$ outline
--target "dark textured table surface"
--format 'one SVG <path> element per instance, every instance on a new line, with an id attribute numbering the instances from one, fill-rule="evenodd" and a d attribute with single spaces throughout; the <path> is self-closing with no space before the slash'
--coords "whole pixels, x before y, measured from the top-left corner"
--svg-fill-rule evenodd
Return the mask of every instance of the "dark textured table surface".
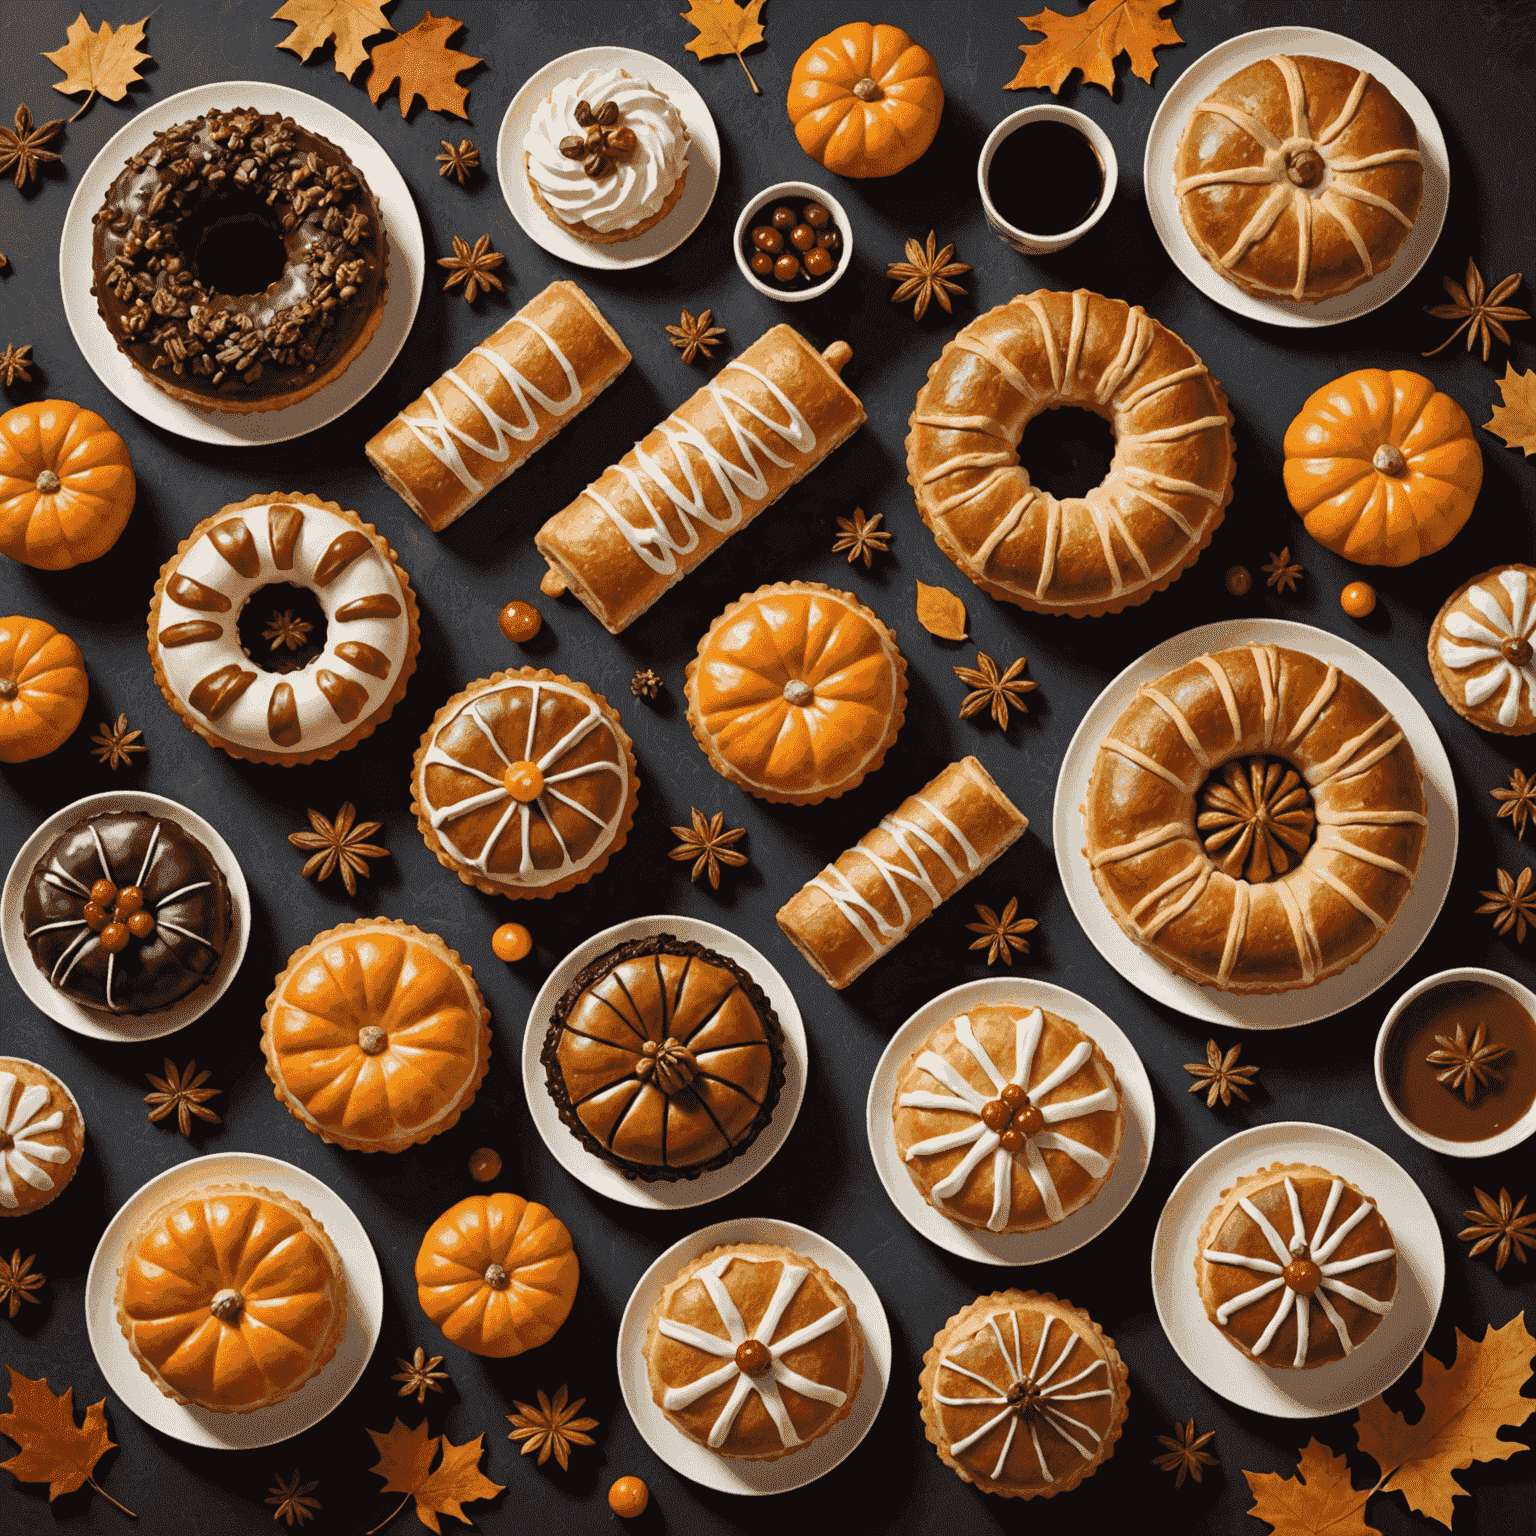
<path id="1" fill-rule="evenodd" d="M 1380 1017 L 1401 988 L 1448 963 L 1486 964 L 1532 980 L 1531 959 L 1471 912 L 1497 868 L 1529 861 L 1487 792 L 1532 759 L 1526 743 L 1478 734 L 1441 701 L 1425 663 L 1426 626 L 1452 586 L 1501 559 L 1533 559 L 1536 467 L 1480 430 L 1486 482 L 1469 526 L 1440 558 L 1371 575 L 1382 602 L 1364 625 L 1342 616 L 1336 594 L 1356 572 L 1305 537 L 1280 488 L 1280 437 L 1303 398 L 1333 375 L 1361 366 L 1420 368 L 1484 422 L 1499 373 L 1457 347 L 1421 363 L 1444 329 L 1421 312 L 1473 255 L 1489 279 L 1536 267 L 1529 102 L 1536 77 L 1536 7 L 1523 0 L 1184 0 L 1171 13 L 1186 45 L 1163 50 L 1151 86 L 1121 71 L 1114 98 L 1077 82 L 1062 93 L 1112 136 L 1123 168 L 1117 200 L 1094 233 L 1060 256 L 1030 261 L 1002 246 L 983 225 L 972 168 L 989 127 L 1042 92 L 1006 93 L 1026 36 L 1012 5 L 888 0 L 880 18 L 904 24 L 938 56 L 948 98 L 928 155 L 897 178 L 834 184 L 856 226 L 855 266 L 831 295 L 788 312 L 747 289 L 729 252 L 735 213 L 760 186 L 790 176 L 835 183 L 797 149 L 782 103 L 795 57 L 839 16 L 808 0 L 769 0 L 754 97 L 733 58 L 697 63 L 677 4 L 459 1 L 460 47 L 486 60 L 469 78 L 471 123 L 370 101 L 321 54 L 301 66 L 265 2 L 164 0 L 147 28 L 154 64 L 121 104 L 97 100 L 56 146 L 63 156 L 26 195 L 0 185 L 0 344 L 31 342 L 39 367 L 7 402 L 58 395 L 101 411 L 129 442 L 139 481 L 137 509 L 111 558 L 55 575 L 3 562 L 0 605 L 57 623 L 83 646 L 93 685 L 84 725 L 58 753 L 0 775 L 0 861 L 56 808 L 90 792 L 142 786 L 210 818 L 238 853 L 252 890 L 252 943 L 236 985 L 197 1025 L 164 1042 L 112 1047 L 64 1031 L 39 1014 L 0 967 L 0 1050 L 45 1062 L 74 1088 L 90 1127 L 85 1166 L 56 1205 L 0 1229 L 50 1277 L 41 1305 L 0 1326 L 0 1360 L 91 1403 L 106 1391 L 83 1326 L 84 1277 L 101 1228 L 144 1180 L 202 1151 L 253 1150 L 294 1161 L 335 1188 L 367 1224 L 383 1267 L 387 1309 L 374 1361 L 333 1415 L 286 1445 L 242 1454 L 193 1449 L 149 1429 L 112 1397 L 104 1483 L 156 1532 L 265 1529 L 274 1472 L 320 1479 L 320 1531 L 365 1531 L 388 1513 L 364 1430 L 422 1416 L 388 1378 L 416 1343 L 445 1353 L 453 1382 L 425 1408 L 434 1434 L 488 1437 L 484 1471 L 508 1492 L 470 1510 L 484 1530 L 606 1527 L 608 1482 L 637 1472 L 654 1491 L 647 1531 L 1138 1529 L 1149 1513 L 1186 1529 L 1257 1532 L 1242 1469 L 1291 1474 L 1309 1433 L 1352 1452 L 1352 1413 L 1304 1424 L 1237 1410 L 1186 1372 L 1156 1322 L 1147 1267 L 1151 1235 L 1169 1190 L 1192 1160 L 1244 1126 L 1316 1118 L 1367 1137 L 1400 1161 L 1429 1196 L 1447 1251 L 1447 1284 L 1430 1351 L 1509 1319 L 1536 1298 L 1536 1264 L 1494 1270 L 1455 1240 L 1474 1186 L 1530 1188 L 1530 1148 L 1479 1164 L 1432 1156 L 1393 1127 L 1373 1087 L 1369 1058 Z M 1425 704 L 1451 755 L 1461 807 L 1461 848 L 1446 907 L 1418 956 L 1378 994 L 1323 1025 L 1236 1038 L 1262 1074 L 1251 1102 L 1212 1112 L 1184 1091 L 1209 1031 L 1138 994 L 1093 950 L 1062 897 L 1050 841 L 1050 809 L 1060 757 L 1083 710 L 1125 662 L 1194 622 L 1251 614 L 1299 619 L 1346 635 L 1392 666 Z M 243 451 L 208 448 L 146 425 L 104 390 L 73 343 L 59 297 L 58 236 L 75 183 L 106 140 L 145 105 L 202 82 L 254 77 L 308 90 L 366 125 L 403 171 L 421 216 L 429 260 L 485 230 L 507 257 L 507 291 L 469 308 L 429 277 L 409 344 L 377 389 L 341 419 L 301 440 Z M 1198 350 L 1227 389 L 1237 418 L 1238 493 L 1213 547 L 1171 591 L 1115 619 L 1054 622 L 985 600 L 941 556 L 913 510 L 902 447 L 913 394 L 946 338 L 977 313 L 1038 286 L 1087 287 L 1140 303 Z M 1360 38 L 1406 70 L 1430 98 L 1450 145 L 1451 210 L 1434 256 L 1401 295 L 1367 319 L 1312 332 L 1266 328 L 1213 305 L 1177 274 L 1153 233 L 1141 189 L 1142 142 L 1165 91 L 1202 53 L 1235 33 L 1280 23 L 1309 22 Z M 867 1080 L 890 1033 L 933 993 L 986 973 L 963 928 L 977 899 L 999 907 L 1012 894 L 1041 923 L 1019 971 L 1079 990 L 1115 1017 L 1142 1052 L 1157 1097 L 1157 1146 L 1140 1194 L 1109 1231 L 1070 1258 L 1009 1272 L 952 1259 L 909 1229 L 878 1184 L 863 1131 Z M 604 925 L 661 910 L 731 926 L 761 948 L 794 988 L 810 1035 L 810 1082 L 794 1133 L 764 1173 L 715 1206 L 659 1215 L 605 1202 L 559 1169 L 530 1125 L 517 1063 L 526 1011 L 541 981 L 567 950 Z M 632 1285 L 661 1249 L 708 1222 L 757 1213 L 825 1232 L 863 1266 L 884 1300 L 895 1345 L 889 1394 L 874 1430 L 842 1467 L 811 1487 L 768 1501 L 717 1496 L 668 1471 L 641 1441 L 618 1398 L 615 1329 Z M 206 746 L 173 718 L 155 688 L 143 644 L 154 574 L 196 520 L 227 502 L 269 489 L 310 491 L 356 509 L 392 539 L 422 601 L 421 667 L 387 727 L 330 763 L 290 770 L 241 764 Z M 822 344 L 846 337 L 869 424 L 818 471 L 617 639 L 576 605 L 541 600 L 546 631 L 526 657 L 499 635 L 495 614 L 511 596 L 537 598 L 536 528 L 712 372 L 683 366 L 661 329 L 683 307 L 712 307 L 737 350 L 784 318 Z M 440 932 L 470 961 L 495 1013 L 493 1067 L 471 1111 L 451 1133 L 395 1158 L 344 1153 L 311 1137 L 274 1101 L 256 1042 L 264 998 L 290 952 L 322 928 L 379 912 Z M 409 815 L 409 758 L 433 711 L 466 681 L 529 660 L 571 672 L 615 701 L 636 744 L 644 791 L 630 845 L 599 879 L 560 899 L 517 906 L 474 894 L 433 861 Z M 599 41 L 633 44 L 678 66 L 706 97 L 724 142 L 721 182 L 708 219 L 677 252 L 635 273 L 569 271 L 520 232 L 490 175 L 462 189 L 435 174 L 439 139 L 471 133 L 489 160 L 505 105 L 530 72 L 565 51 Z M 908 724 L 882 770 L 844 800 L 805 810 L 753 801 L 710 771 L 682 719 L 683 667 L 708 621 L 742 591 L 784 577 L 849 586 L 895 627 L 912 670 Z M 1092 1311 L 1130 1363 L 1132 1415 L 1113 1459 L 1070 1497 L 1023 1506 L 978 1495 L 941 1467 L 923 1437 L 914 1398 L 921 1355 L 947 1316 L 979 1294 L 1012 1283 L 1053 1291 Z M 443 536 L 430 534 L 377 478 L 361 454 L 367 436 L 549 281 L 577 279 L 621 332 L 636 360 L 594 410 Z M 1032 820 L 1022 843 L 841 996 L 815 978 L 772 921 L 786 895 L 943 764 L 975 751 Z M 550 1345 L 503 1363 L 446 1347 L 413 1298 L 412 1258 L 427 1223 L 472 1186 L 464 1161 L 482 1143 L 504 1154 L 501 1185 L 549 1203 L 571 1227 L 583 1266 L 576 1309 Z M 25 99 L 39 120 L 72 112 L 39 49 L 61 46 L 76 0 L 0 0 L 0 110 Z M 348 799 L 384 823 L 390 853 L 355 898 L 304 881 L 284 835 Z M 566 1474 L 521 1458 L 504 1437 L 512 1401 L 565 1382 L 603 1425 Z M 953 315 L 892 307 L 882 267 L 931 226 L 976 268 Z M 1024 653 L 1041 688 L 1009 731 L 955 717 L 961 693 L 949 669 L 978 646 L 1005 660 Z M 1464 1473 L 1458 1532 L 1529 1531 L 1535 1462 L 1526 1455 Z M 692 804 L 746 827 L 752 863 L 713 892 L 664 856 Z M 165 1054 L 211 1068 L 223 1124 L 181 1139 L 171 1123 L 147 1124 L 141 1097 Z M 89 1490 L 57 1500 L 0 1476 L 0 1531 L 118 1531 L 125 1517 Z M 1171 1421 L 1215 1429 L 1221 1466 L 1179 1491 L 1148 1464 Z M 1062 417 L 1028 441 L 1057 488 L 1104 468 L 1103 444 Z M 967 599 L 973 645 L 936 643 L 912 615 L 916 579 L 945 584 Z M 1285 544 L 1307 569 L 1295 595 L 1227 596 L 1221 574 L 1236 561 L 1256 567 Z M 830 553 L 836 516 L 882 511 L 895 547 L 868 572 Z M 95 763 L 86 737 L 121 710 L 143 731 L 149 753 L 113 777 Z M 513 967 L 492 957 L 491 930 L 511 915 L 533 928 L 535 954 Z M 1388 1535 L 1426 1528 L 1397 1497 L 1377 1497 L 1368 1518 Z M 667 681 L 654 706 L 631 699 L 627 680 L 646 665 Z M 1512 351 L 1517 368 L 1536 363 L 1536 333 L 1527 326 Z M 1415 1366 L 1388 1399 L 1417 1413 Z M 397 0 L 390 19 L 413 26 L 421 0 Z M 1352 1453 L 1357 1483 L 1375 1467 Z"/>

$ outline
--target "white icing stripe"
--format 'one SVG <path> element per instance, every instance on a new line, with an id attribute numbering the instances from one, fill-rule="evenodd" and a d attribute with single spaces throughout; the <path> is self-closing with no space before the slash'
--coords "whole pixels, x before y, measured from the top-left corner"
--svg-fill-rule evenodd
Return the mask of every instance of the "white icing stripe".
<path id="1" fill-rule="evenodd" d="M 71 1153 L 68 1147 L 51 1145 L 37 1141 L 36 1137 L 61 1130 L 65 1124 L 62 1108 L 38 1117 L 51 1101 L 51 1090 L 43 1084 L 28 1084 L 16 1093 L 20 1081 L 14 1073 L 0 1070 L 0 1127 L 12 1141 L 0 1155 L 0 1209 L 16 1210 L 20 1203 L 15 1184 L 16 1179 L 42 1193 L 54 1188 L 54 1179 L 37 1163 L 62 1164 L 70 1161 Z"/>

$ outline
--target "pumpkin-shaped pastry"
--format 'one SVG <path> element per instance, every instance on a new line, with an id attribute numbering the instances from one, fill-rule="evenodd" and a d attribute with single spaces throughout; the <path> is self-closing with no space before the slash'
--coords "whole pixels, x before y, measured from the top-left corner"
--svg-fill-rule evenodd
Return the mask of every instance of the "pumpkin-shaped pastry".
<path id="1" fill-rule="evenodd" d="M 924 154 L 936 133 L 944 103 L 944 92 L 934 57 L 901 29 L 892 25 L 857 22 L 842 26 L 813 43 L 795 64 L 788 96 L 788 113 L 798 141 L 808 155 L 834 173 L 854 178 L 892 176 Z"/>
<path id="2" fill-rule="evenodd" d="M 1482 457 L 1465 410 L 1424 376 L 1405 370 L 1365 369 L 1338 378 L 1313 393 L 1291 424 L 1284 439 L 1284 482 L 1292 507 L 1304 517 L 1306 529 L 1321 545 L 1359 564 L 1402 566 L 1439 551 L 1455 537 L 1469 517 L 1482 481 Z"/>
<path id="3" fill-rule="evenodd" d="M 397 1152 L 451 1128 L 474 1098 L 489 1064 L 489 1012 L 469 967 L 440 938 L 404 923 L 376 918 L 332 928 L 295 952 L 268 999 L 261 1040 L 276 1098 L 313 1134 L 351 1150 Z"/>
<path id="4" fill-rule="evenodd" d="M 49 570 L 65 569 L 101 557 L 117 542 L 134 505 L 136 484 L 126 443 L 98 414 L 67 401 L 49 400 L 17 407 L 0 418 L 0 552 L 26 565 Z"/>
<path id="5" fill-rule="evenodd" d="M 0 617 L 0 763 L 20 763 L 52 753 L 70 737 L 82 718 L 89 689 L 83 655 L 74 641 L 42 620 L 22 616 Z"/>
<path id="6" fill-rule="evenodd" d="M 321 1224 L 302 1204 L 280 1192 L 242 1183 L 209 1186 L 180 1196 L 155 1211 L 133 1234 L 118 1272 L 116 1295 L 118 1323 L 138 1364 L 167 1398 L 219 1412 L 248 1413 L 284 1401 L 323 1369 L 336 1352 L 346 1330 L 346 1289 L 341 1259 Z"/>
<path id="7" fill-rule="evenodd" d="M 547 1207 L 501 1191 L 489 1196 L 469 1196 L 445 1212 L 427 1231 L 417 1255 L 415 1273 L 420 1307 L 453 1344 L 480 1355 L 509 1358 L 549 1341 L 569 1315 L 579 1280 L 579 1265 L 567 1228 Z"/>
<path id="8" fill-rule="evenodd" d="M 1494 734 L 1526 736 L 1536 733 L 1536 566 L 1512 564 L 1491 569 L 1462 584 L 1445 602 L 1430 629 L 1428 654 L 1433 676 L 1443 696 L 1462 717 L 1480 729 Z"/>
<path id="9" fill-rule="evenodd" d="M 767 585 L 733 603 L 710 627 L 687 670 L 688 721 L 715 771 L 754 795 L 777 803 L 814 804 L 853 788 L 882 763 L 904 720 L 906 665 L 891 631 L 853 596 L 814 582 Z"/>

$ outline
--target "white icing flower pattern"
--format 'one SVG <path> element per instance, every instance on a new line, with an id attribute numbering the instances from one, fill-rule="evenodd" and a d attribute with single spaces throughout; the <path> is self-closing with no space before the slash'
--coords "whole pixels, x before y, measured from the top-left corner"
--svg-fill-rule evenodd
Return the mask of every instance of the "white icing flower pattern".
<path id="1" fill-rule="evenodd" d="M 0 1071 L 0 1208 L 15 1210 L 20 1205 L 15 1185 L 16 1179 L 43 1193 L 54 1188 L 54 1179 L 37 1163 L 66 1164 L 72 1156 L 68 1147 L 51 1145 L 35 1140 L 37 1136 L 62 1129 L 64 1122 L 62 1109 L 40 1116 L 50 1102 L 50 1091 L 46 1086 L 33 1084 L 23 1087 L 18 1096 L 19 1079 L 11 1072 Z"/>
<path id="2" fill-rule="evenodd" d="M 1456 608 L 1446 616 L 1438 650 L 1440 662 L 1454 671 L 1477 670 L 1464 682 L 1465 705 L 1475 709 L 1503 689 L 1496 718 L 1506 730 L 1518 723 L 1523 688 L 1526 710 L 1536 716 L 1536 603 L 1531 602 L 1528 576 L 1524 570 L 1508 569 L 1498 572 L 1496 580 L 1508 598 L 1507 613 L 1487 583 L 1477 583 L 1467 589 L 1465 600 L 1486 622 Z"/>

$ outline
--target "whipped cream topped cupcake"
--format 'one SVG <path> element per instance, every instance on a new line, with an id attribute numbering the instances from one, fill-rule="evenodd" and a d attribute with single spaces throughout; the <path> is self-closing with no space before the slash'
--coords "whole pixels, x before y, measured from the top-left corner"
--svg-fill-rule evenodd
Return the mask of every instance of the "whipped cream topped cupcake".
<path id="1" fill-rule="evenodd" d="M 523 142 L 526 171 L 536 202 L 551 219 L 589 244 L 629 241 L 659 223 L 679 201 L 687 177 L 690 137 L 678 111 L 662 91 L 617 69 L 594 69 L 561 82 L 537 108 Z"/>

